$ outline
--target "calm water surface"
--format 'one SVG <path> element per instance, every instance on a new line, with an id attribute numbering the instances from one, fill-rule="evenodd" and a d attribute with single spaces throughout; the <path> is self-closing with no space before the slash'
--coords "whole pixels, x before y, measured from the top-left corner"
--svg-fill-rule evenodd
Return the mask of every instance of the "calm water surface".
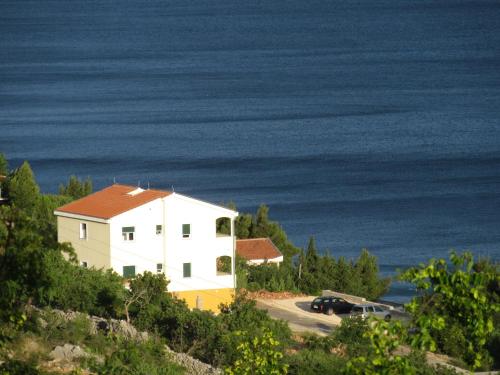
<path id="1" fill-rule="evenodd" d="M 319 246 L 337 256 L 355 257 L 364 246 L 378 256 L 385 275 L 432 257 L 444 257 L 452 247 L 500 259 L 500 3 L 496 1 L 284 1 L 147 1 L 5 1 L 0 1 L 0 151 L 6 153 L 13 167 L 28 159 L 44 192 L 55 192 L 68 175 L 91 176 L 97 189 L 115 181 L 171 189 L 213 202 L 235 201 L 240 211 L 253 211 L 261 203 L 269 204 L 272 217 L 280 222 L 296 245 L 305 246 L 308 236 L 315 235 Z M 396 285 L 386 298 L 404 301 L 413 292 L 405 285 Z"/>

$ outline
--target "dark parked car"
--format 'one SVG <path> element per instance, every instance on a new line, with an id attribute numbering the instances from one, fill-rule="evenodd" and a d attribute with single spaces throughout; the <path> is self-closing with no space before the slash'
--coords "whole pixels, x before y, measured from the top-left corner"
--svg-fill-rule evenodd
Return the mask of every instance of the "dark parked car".
<path id="1" fill-rule="evenodd" d="M 338 297 L 328 296 L 324 296 L 322 297 L 318 297 L 313 300 L 311 304 L 311 310 L 318 312 L 322 312 L 328 315 L 332 315 L 334 313 L 338 314 L 339 313 L 350 313 L 352 308 L 355 305 L 348 302 L 343 299 Z"/>

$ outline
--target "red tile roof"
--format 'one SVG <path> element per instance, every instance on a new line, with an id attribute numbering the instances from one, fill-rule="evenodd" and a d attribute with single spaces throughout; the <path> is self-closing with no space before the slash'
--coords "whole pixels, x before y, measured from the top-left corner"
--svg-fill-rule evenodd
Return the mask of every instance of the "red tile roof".
<path id="1" fill-rule="evenodd" d="M 269 238 L 256 238 L 254 239 L 240 239 L 236 241 L 236 251 L 238 255 L 248 260 L 273 259 L 283 255 Z"/>
<path id="2" fill-rule="evenodd" d="M 165 197 L 171 194 L 171 192 L 150 189 L 134 194 L 128 194 L 139 188 L 132 186 L 115 184 L 102 190 L 70 203 L 56 209 L 56 211 L 104 219 L 108 219 L 152 201 L 156 199 Z"/>

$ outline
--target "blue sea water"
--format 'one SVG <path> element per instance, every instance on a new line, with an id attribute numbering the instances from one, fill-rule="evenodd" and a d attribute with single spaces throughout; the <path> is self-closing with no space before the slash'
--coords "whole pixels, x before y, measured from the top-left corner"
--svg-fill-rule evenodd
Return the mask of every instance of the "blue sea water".
<path id="1" fill-rule="evenodd" d="M 241 212 L 254 211 L 261 202 L 270 206 L 271 217 L 279 221 L 295 244 L 305 246 L 309 235 L 314 235 L 320 248 L 336 256 L 356 257 L 364 246 L 378 257 L 384 275 L 433 257 L 446 257 L 450 249 L 468 250 L 500 260 L 500 2 L 483 0 L 277 1 L 124 1 L 106 0 L 44 1 L 0 1 L 0 152 L 6 153 L 13 167 L 29 159 L 43 191 L 52 192 L 72 174 L 93 179 L 96 189 L 117 182 L 170 189 L 214 202 L 234 201 Z M 414 292 L 405 284 L 396 284 L 385 298 L 403 302 Z"/>

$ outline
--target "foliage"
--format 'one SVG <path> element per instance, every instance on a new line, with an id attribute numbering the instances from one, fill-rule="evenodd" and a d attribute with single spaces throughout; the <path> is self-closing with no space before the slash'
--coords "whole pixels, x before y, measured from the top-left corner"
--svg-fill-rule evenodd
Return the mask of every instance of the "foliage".
<path id="1" fill-rule="evenodd" d="M 290 291 L 296 291 L 297 289 L 294 278 L 295 271 L 291 264 L 282 264 L 279 266 L 274 263 L 265 263 L 261 265 L 251 265 L 246 267 L 247 273 L 248 286 L 249 290 L 254 291 L 262 289 L 268 290 L 273 292 Z"/>
<path id="2" fill-rule="evenodd" d="M 416 374 L 416 370 L 407 357 L 403 357 L 393 353 L 397 349 L 404 339 L 405 335 L 405 331 L 400 322 L 387 322 L 380 320 L 371 320 L 370 325 L 370 329 L 365 333 L 365 337 L 369 338 L 371 348 L 374 353 L 370 356 L 359 356 L 348 361 L 345 371 L 346 374 Z"/>
<path id="3" fill-rule="evenodd" d="M 35 179 L 33 172 L 28 162 L 25 161 L 22 165 L 10 175 L 6 182 L 7 188 L 7 193 L 10 200 L 10 204 L 21 210 L 25 211 L 26 214 L 31 215 L 33 214 L 38 202 L 40 191 Z"/>
<path id="4" fill-rule="evenodd" d="M 90 366 L 91 370 L 103 375 L 126 375 L 130 374 L 139 375 L 175 375 L 185 373 L 182 367 L 171 362 L 165 351 L 164 345 L 160 342 L 156 342 L 151 340 L 145 343 L 139 343 L 131 341 L 123 341 L 119 346 L 111 355 L 107 356 L 103 364 L 95 362 Z"/>
<path id="5" fill-rule="evenodd" d="M 485 361 L 485 346 L 494 329 L 493 316 L 500 311 L 500 307 L 496 293 L 491 293 L 488 288 L 499 280 L 498 270 L 493 267 L 485 268 L 478 272 L 474 268 L 473 254 L 467 252 L 459 255 L 453 251 L 450 256 L 451 266 L 443 259 L 438 260 L 432 259 L 429 264 L 407 270 L 402 276 L 403 280 L 413 282 L 419 290 L 424 292 L 423 297 L 413 299 L 406 307 L 413 315 L 413 321 L 419 332 L 412 337 L 412 345 L 421 349 L 440 350 L 452 350 L 454 355 L 463 353 L 461 358 L 474 368 L 479 368 Z M 452 339 L 441 336 L 441 340 L 436 342 L 439 332 L 445 330 L 454 330 L 456 337 L 455 342 L 450 347 Z M 456 348 L 461 342 L 464 348 Z M 459 336 L 457 331 L 462 331 Z"/>
<path id="6" fill-rule="evenodd" d="M 8 162 L 3 153 L 0 153 L 0 176 L 7 176 L 8 172 L 9 174 L 9 169 Z"/>
<path id="7" fill-rule="evenodd" d="M 288 373 L 295 375 L 306 375 L 327 374 L 332 375 L 337 374 L 341 374 L 346 363 L 346 360 L 336 355 L 322 350 L 308 349 L 302 349 L 295 354 L 286 356 L 286 360 L 289 365 Z"/>
<path id="8" fill-rule="evenodd" d="M 79 199 L 88 195 L 92 193 L 93 189 L 92 180 L 88 178 L 84 180 L 80 180 L 77 176 L 72 175 L 69 179 L 67 185 L 61 184 L 59 187 L 59 195 L 71 197 L 73 199 Z"/>
<path id="9" fill-rule="evenodd" d="M 35 363 L 28 362 L 12 359 L 10 359 L 0 365 L 0 375 L 45 375 L 56 374 L 56 373 L 44 371 L 38 369 Z"/>
<path id="10" fill-rule="evenodd" d="M 145 272 L 145 273 L 136 277 L 130 281 L 129 290 L 126 294 L 124 301 L 124 308 L 127 322 L 130 322 L 129 306 L 135 307 L 138 311 L 146 309 L 151 305 L 158 305 L 162 295 L 166 292 L 168 283 L 164 274 L 154 275 L 150 272 Z"/>
<path id="11" fill-rule="evenodd" d="M 299 249 L 294 246 L 289 240 L 282 227 L 276 222 L 269 220 L 269 208 L 262 204 L 258 209 L 255 215 L 243 214 L 238 217 L 235 222 L 235 229 L 236 235 L 239 239 L 269 237 L 277 247 L 283 254 L 286 262 L 291 262 L 291 258 L 298 253 Z"/>
<path id="12" fill-rule="evenodd" d="M 42 240 L 42 244 L 44 247 L 53 248 L 57 247 L 58 243 L 57 238 L 57 220 L 54 214 L 55 209 L 70 202 L 71 198 L 64 196 L 44 194 L 39 197 L 37 206 L 33 215 L 35 220 L 35 223 L 38 229 L 39 233 L 43 233 Z"/>
<path id="13" fill-rule="evenodd" d="M 123 309 L 124 290 L 122 277 L 111 270 L 104 271 L 91 268 L 89 269 L 81 267 L 64 259 L 60 252 L 49 252 L 42 257 L 43 262 L 40 262 L 45 272 L 49 285 L 38 297 L 37 303 L 41 306 L 49 306 L 65 310 L 69 309 L 105 317 L 120 317 Z"/>
<path id="14" fill-rule="evenodd" d="M 229 375 L 265 375 L 269 374 L 272 375 L 287 374 L 288 370 L 288 365 L 284 363 L 283 359 L 284 355 L 279 349 L 280 344 L 274 337 L 272 331 L 265 329 L 260 335 L 248 337 L 248 332 L 242 331 L 236 331 L 235 335 L 241 339 L 237 347 L 238 356 L 231 366 L 226 367 L 225 373 Z"/>
<path id="15" fill-rule="evenodd" d="M 0 311 L 0 318 L 8 317 L 13 312 L 21 310 L 25 304 L 29 304 L 40 296 L 50 285 L 49 275 L 41 259 L 54 250 L 43 249 L 41 235 L 32 229 L 35 225 L 33 219 L 17 208 L 8 206 L 0 206 L 0 213 L 0 248 L 0 283 L 1 287 L 0 304 L 3 308 Z"/>
<path id="16" fill-rule="evenodd" d="M 341 346 L 345 351 L 348 357 L 356 357 L 368 355 L 370 350 L 370 341 L 367 335 L 369 328 L 368 321 L 360 317 L 354 317 L 352 318 L 348 318 L 342 319 L 341 324 L 331 335 L 335 346 Z"/>

